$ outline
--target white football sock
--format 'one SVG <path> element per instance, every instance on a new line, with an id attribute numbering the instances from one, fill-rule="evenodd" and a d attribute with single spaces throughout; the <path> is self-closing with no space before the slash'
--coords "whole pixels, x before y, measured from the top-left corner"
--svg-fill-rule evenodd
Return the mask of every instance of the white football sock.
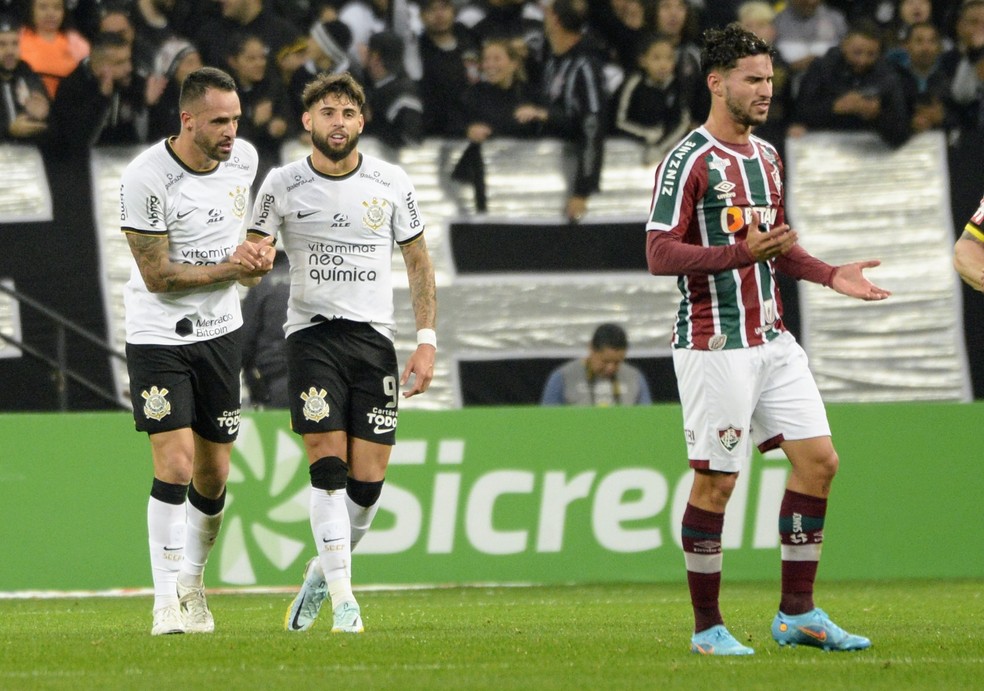
<path id="1" fill-rule="evenodd" d="M 378 501 L 367 508 L 356 503 L 346 494 L 346 505 L 349 517 L 351 529 L 351 550 L 354 551 L 361 540 L 369 529 L 378 509 Z"/>
<path id="2" fill-rule="evenodd" d="M 177 604 L 176 580 L 185 554 L 185 537 L 186 509 L 184 504 L 177 505 L 163 502 L 151 496 L 148 503 L 147 517 L 150 557 L 154 587 L 154 609 Z"/>
<path id="3" fill-rule="evenodd" d="M 202 585 L 204 569 L 211 551 L 214 546 L 223 519 L 224 511 L 214 515 L 205 514 L 188 501 L 187 506 L 187 527 L 185 553 L 179 579 L 183 586 L 197 587 Z"/>
<path id="4" fill-rule="evenodd" d="M 342 602 L 355 600 L 351 587 L 351 531 L 344 489 L 329 491 L 312 487 L 310 498 L 310 520 L 319 559 L 331 597 L 333 608 Z"/>

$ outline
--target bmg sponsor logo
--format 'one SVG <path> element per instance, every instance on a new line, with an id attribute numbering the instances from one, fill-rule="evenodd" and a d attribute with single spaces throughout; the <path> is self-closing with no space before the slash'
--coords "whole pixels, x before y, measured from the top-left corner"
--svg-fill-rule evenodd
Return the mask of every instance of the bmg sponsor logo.
<path id="1" fill-rule="evenodd" d="M 155 195 L 149 195 L 145 200 L 146 216 L 150 225 L 156 228 L 162 219 L 162 209 L 160 199 Z"/>
<path id="2" fill-rule="evenodd" d="M 255 220 L 255 226 L 263 226 L 269 219 L 271 211 L 276 201 L 274 196 L 270 194 L 264 194 L 261 203 L 259 216 Z"/>
<path id="3" fill-rule="evenodd" d="M 410 219 L 409 227 L 415 230 L 421 226 L 421 221 L 416 202 L 413 196 L 412 192 L 408 192 L 406 198 L 406 203 L 407 209 Z"/>

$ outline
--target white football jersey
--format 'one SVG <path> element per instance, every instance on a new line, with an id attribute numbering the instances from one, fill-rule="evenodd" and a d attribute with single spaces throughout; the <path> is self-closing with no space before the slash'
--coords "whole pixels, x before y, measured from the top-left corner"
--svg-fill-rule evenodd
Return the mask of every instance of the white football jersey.
<path id="1" fill-rule="evenodd" d="M 291 287 L 285 329 L 287 335 L 324 320 L 342 318 L 371 324 L 376 330 L 393 340 L 395 332 L 392 269 L 394 243 L 404 245 L 416 240 L 424 232 L 424 222 L 419 210 L 413 186 L 405 172 L 399 167 L 363 153 L 355 170 L 344 176 L 327 176 L 316 171 L 308 157 L 275 169 L 268 174 L 258 193 L 249 227 L 251 232 L 272 235 L 279 233 L 290 260 Z"/>
<path id="2" fill-rule="evenodd" d="M 243 239 L 251 186 L 257 171 L 257 151 L 247 141 L 236 139 L 230 158 L 208 173 L 194 172 L 180 162 L 165 139 L 145 150 L 128 165 L 122 176 L 120 188 L 121 227 L 124 232 L 168 238 L 170 261 L 191 264 L 214 264 L 226 261 Z M 239 328 L 242 324 L 239 295 L 234 281 L 179 292 L 149 293 L 134 260 L 124 292 L 126 341 L 135 344 L 181 344 L 212 339 Z"/>

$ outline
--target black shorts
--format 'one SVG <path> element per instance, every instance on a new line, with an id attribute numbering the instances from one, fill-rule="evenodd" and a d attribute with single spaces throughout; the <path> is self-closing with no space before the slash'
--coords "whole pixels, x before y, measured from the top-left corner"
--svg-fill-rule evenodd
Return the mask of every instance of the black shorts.
<path id="1" fill-rule="evenodd" d="M 130 393 L 137 430 L 151 434 L 189 427 L 204 439 L 218 443 L 234 442 L 239 431 L 241 402 L 240 373 L 242 358 L 242 338 L 240 329 L 213 339 L 184 345 L 126 344 L 126 351 Z"/>
<path id="2" fill-rule="evenodd" d="M 398 409 L 399 381 L 395 348 L 390 340 L 365 323 L 336 319 L 305 328 L 287 337 L 288 387 L 293 432 L 302 434 L 344 430 L 349 436 L 387 445 L 395 444 Z"/>

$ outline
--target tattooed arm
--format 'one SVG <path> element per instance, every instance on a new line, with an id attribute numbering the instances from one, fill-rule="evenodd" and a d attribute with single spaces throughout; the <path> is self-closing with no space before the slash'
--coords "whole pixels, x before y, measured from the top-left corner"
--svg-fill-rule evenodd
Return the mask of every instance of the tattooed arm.
<path id="1" fill-rule="evenodd" d="M 433 266 L 422 234 L 418 239 L 401 247 L 407 270 L 411 300 L 417 330 L 435 328 L 437 308 L 435 279 Z M 401 385 L 405 385 L 414 374 L 413 386 L 403 394 L 406 398 L 427 390 L 433 377 L 433 370 L 437 347 L 421 342 L 408 360 L 401 378 Z"/>
<path id="2" fill-rule="evenodd" d="M 132 253 L 147 289 L 152 293 L 176 292 L 231 281 L 241 281 L 247 285 L 256 285 L 251 279 L 258 279 L 272 268 L 273 251 L 269 246 L 272 240 L 261 242 L 246 241 L 238 246 L 228 261 L 210 265 L 197 265 L 171 261 L 169 254 L 169 240 L 163 236 L 149 236 L 127 231 L 126 236 Z"/>

